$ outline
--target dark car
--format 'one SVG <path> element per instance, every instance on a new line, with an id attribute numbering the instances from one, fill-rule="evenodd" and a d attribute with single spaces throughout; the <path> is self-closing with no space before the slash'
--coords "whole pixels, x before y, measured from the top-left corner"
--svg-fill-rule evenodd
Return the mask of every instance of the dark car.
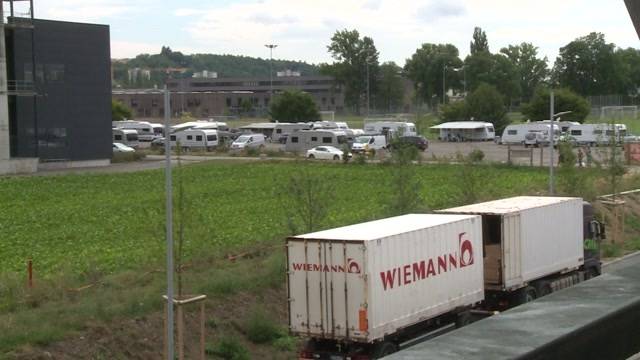
<path id="1" fill-rule="evenodd" d="M 419 149 L 423 151 L 427 150 L 428 146 L 428 142 L 427 139 L 423 136 L 401 136 L 398 140 L 398 145 L 404 145 L 404 144 L 416 146 Z"/>

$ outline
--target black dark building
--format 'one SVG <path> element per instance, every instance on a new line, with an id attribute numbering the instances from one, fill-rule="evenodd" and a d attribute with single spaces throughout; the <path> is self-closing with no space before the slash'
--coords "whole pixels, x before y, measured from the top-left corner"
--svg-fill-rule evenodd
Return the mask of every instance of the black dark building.
<path id="1" fill-rule="evenodd" d="M 33 19 L 10 18 L 5 27 L 8 83 L 10 87 L 9 106 L 10 157 L 36 157 L 42 161 L 81 161 L 110 159 L 112 154 L 111 143 L 111 110 L 110 37 L 109 26 Z"/>

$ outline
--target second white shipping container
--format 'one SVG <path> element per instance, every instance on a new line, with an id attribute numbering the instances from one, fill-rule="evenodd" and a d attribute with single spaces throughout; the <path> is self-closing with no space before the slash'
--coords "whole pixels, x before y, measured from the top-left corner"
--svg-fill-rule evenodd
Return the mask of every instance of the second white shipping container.
<path id="1" fill-rule="evenodd" d="M 478 215 L 411 214 L 292 237 L 287 239 L 289 322 L 291 333 L 312 337 L 365 342 L 371 342 L 393 333 L 400 329 L 484 300 L 482 256 L 482 222 Z"/>

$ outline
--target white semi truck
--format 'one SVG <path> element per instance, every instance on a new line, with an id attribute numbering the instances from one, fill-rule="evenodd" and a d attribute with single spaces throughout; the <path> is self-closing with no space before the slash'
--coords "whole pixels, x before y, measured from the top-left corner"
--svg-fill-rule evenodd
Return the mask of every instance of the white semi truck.
<path id="1" fill-rule="evenodd" d="M 596 239 L 604 234 L 601 225 L 594 220 L 592 208 L 580 198 L 518 197 L 445 210 L 437 214 L 410 214 L 287 238 L 289 328 L 292 334 L 308 339 L 299 355 L 300 359 L 376 359 L 397 351 L 401 346 L 451 323 L 461 326 L 469 322 L 471 311 L 488 313 L 517 305 L 599 274 L 600 262 L 595 251 L 583 248 L 585 238 Z"/>

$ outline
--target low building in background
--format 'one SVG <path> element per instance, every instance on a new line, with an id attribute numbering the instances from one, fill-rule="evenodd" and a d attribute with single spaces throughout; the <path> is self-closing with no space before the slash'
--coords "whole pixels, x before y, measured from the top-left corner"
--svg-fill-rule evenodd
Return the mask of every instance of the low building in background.
<path id="1" fill-rule="evenodd" d="M 173 79 L 167 81 L 167 88 L 172 92 L 171 101 L 171 109 L 174 116 L 184 113 L 188 113 L 198 118 L 226 115 L 267 116 L 272 90 L 274 98 L 278 93 L 288 90 L 297 90 L 307 92 L 312 96 L 320 111 L 334 111 L 339 112 L 344 109 L 344 94 L 341 86 L 336 83 L 333 77 L 323 76 L 285 76 L 273 78 L 273 88 L 269 78 L 195 78 Z M 113 99 L 120 101 L 132 109 L 136 118 L 162 118 L 164 113 L 163 96 L 156 91 L 115 89 L 113 93 Z"/>

